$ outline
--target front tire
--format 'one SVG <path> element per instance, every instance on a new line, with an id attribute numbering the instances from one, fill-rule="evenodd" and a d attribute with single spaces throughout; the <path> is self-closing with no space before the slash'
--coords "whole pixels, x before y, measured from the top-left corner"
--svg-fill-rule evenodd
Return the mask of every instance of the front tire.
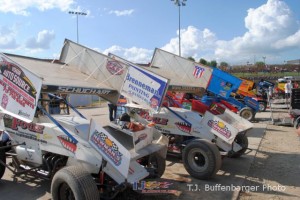
<path id="1" fill-rule="evenodd" d="M 53 200 L 80 200 L 99 200 L 100 198 L 99 192 L 97 188 L 96 184 L 91 175 L 80 167 L 74 166 L 70 166 L 62 169 L 57 172 L 54 176 L 51 185 L 51 192 Z"/>
<path id="2" fill-rule="evenodd" d="M 147 178 L 160 178 L 164 173 L 166 166 L 166 162 L 164 157 L 162 156 L 157 152 L 155 152 L 150 155 L 148 159 L 147 165 L 146 167 L 152 170 L 154 170 L 153 171 L 152 175 L 150 172 L 150 176 Z"/>
<path id="3" fill-rule="evenodd" d="M 187 144 L 187 145 L 183 150 L 182 158 L 184 166 L 188 173 L 193 177 L 204 180 L 212 178 L 217 172 L 220 169 L 221 165 L 221 156 L 217 146 L 209 141 L 200 139 L 196 139 Z"/>
<path id="4" fill-rule="evenodd" d="M 0 160 L 4 163 L 6 163 L 6 159 L 5 150 L 3 149 L 1 150 L 0 151 Z M 6 167 L 1 164 L 0 165 L 0 179 L 2 178 L 5 172 L 6 168 Z M 0 145 L 0 147 L 4 146 L 3 142 L 1 140 Z"/>
<path id="5" fill-rule="evenodd" d="M 242 148 L 242 149 L 236 152 L 233 152 L 233 151 L 228 154 L 228 157 L 233 158 L 237 158 L 241 156 L 245 153 L 248 148 L 248 136 L 247 138 L 246 134 L 240 133 L 236 135 L 234 142 L 235 142 L 241 146 Z"/>
<path id="6" fill-rule="evenodd" d="M 240 110 L 240 116 L 243 118 L 249 120 L 247 121 L 252 121 L 254 119 L 254 115 L 255 115 L 252 109 L 248 107 L 246 107 Z"/>
<path id="7" fill-rule="evenodd" d="M 294 128 L 298 129 L 300 126 L 300 116 L 296 118 L 293 123 L 294 127 Z"/>
<path id="8" fill-rule="evenodd" d="M 259 111 L 261 112 L 265 112 L 267 107 L 267 103 L 262 101 L 259 101 Z"/>

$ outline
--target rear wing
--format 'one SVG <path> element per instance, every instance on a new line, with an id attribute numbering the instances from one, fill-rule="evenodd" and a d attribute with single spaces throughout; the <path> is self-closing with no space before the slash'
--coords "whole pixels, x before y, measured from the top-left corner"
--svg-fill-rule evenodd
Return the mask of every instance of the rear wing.
<path id="1" fill-rule="evenodd" d="M 210 81 L 213 69 L 207 66 L 201 64 L 176 55 L 161 49 L 156 48 L 153 56 L 149 70 L 157 74 L 164 76 L 170 80 L 170 86 L 169 90 L 180 92 L 184 92 L 198 94 L 202 94 L 205 89 L 207 88 Z"/>
<path id="2" fill-rule="evenodd" d="M 7 114 L 22 120 L 26 122 L 30 122 L 33 120 L 35 112 L 37 107 L 42 85 L 42 79 L 35 74 L 25 68 L 21 65 L 15 62 L 3 54 L 0 54 L 0 94 L 1 102 L 0 107 L 1 111 Z"/>
<path id="3" fill-rule="evenodd" d="M 117 59 L 113 57 L 110 57 L 88 48 L 73 42 L 69 40 L 65 40 L 65 43 L 61 53 L 60 60 L 66 64 L 61 67 L 78 70 L 87 75 L 87 79 L 92 78 L 98 80 L 102 84 L 107 85 L 117 91 L 117 94 L 106 99 L 113 103 L 117 104 L 120 93 L 127 98 L 126 99 L 130 100 L 145 106 L 150 109 L 157 111 L 160 107 L 167 88 L 169 80 L 166 78 L 143 68 L 137 65 L 127 62 L 123 59 Z"/>

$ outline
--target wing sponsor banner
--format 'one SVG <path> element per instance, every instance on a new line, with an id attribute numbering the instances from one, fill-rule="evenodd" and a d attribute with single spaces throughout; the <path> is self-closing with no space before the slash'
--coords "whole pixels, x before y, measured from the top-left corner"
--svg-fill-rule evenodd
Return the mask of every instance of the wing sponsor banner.
<path id="1" fill-rule="evenodd" d="M 12 116 L 22 120 L 28 122 L 32 121 L 35 113 L 41 89 L 42 83 L 42 79 L 32 73 L 3 54 L 0 54 L 0 107 L 2 111 Z"/>
<path id="2" fill-rule="evenodd" d="M 89 142 L 93 148 L 97 151 L 111 164 L 126 178 L 128 175 L 131 156 L 129 151 L 119 142 L 108 132 L 103 128 L 99 125 L 92 119 L 90 125 L 89 138 Z"/>
<path id="3" fill-rule="evenodd" d="M 151 72 L 145 70 L 136 66 L 130 65 L 127 72 L 121 91 L 121 94 L 127 98 L 139 104 L 144 106 L 149 109 L 156 111 L 159 111 L 161 105 L 167 89 L 168 85 L 168 79 L 162 77 Z"/>

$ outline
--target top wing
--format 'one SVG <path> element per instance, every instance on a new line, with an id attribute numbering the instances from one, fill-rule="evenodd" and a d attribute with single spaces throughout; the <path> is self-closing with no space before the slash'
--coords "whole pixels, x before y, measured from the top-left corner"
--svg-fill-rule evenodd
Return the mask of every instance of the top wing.
<path id="1" fill-rule="evenodd" d="M 205 90 L 208 86 L 209 82 L 211 78 L 213 69 L 207 66 L 192 61 L 160 49 L 156 48 L 153 56 L 149 70 L 159 74 L 163 74 L 166 78 L 170 79 L 170 89 L 176 90 L 178 91 L 193 92 L 193 90 L 197 92 L 197 88 L 201 88 Z"/>

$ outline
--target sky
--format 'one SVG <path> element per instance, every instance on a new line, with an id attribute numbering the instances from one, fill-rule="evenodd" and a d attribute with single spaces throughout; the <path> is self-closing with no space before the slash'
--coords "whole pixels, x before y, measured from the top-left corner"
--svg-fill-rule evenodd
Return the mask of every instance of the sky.
<path id="1" fill-rule="evenodd" d="M 58 59 L 65 39 L 68 39 L 105 54 L 112 53 L 135 63 L 150 63 L 156 47 L 178 55 L 179 51 L 179 23 L 180 21 L 181 57 L 193 57 L 197 62 L 201 57 L 208 61 L 215 60 L 219 63 L 226 62 L 230 65 L 252 64 L 257 62 L 264 61 L 268 64 L 283 64 L 289 60 L 300 59 L 300 0 L 187 0 L 184 6 L 179 7 L 170 0 L 41 0 L 0 0 L 0 52 L 9 53 L 39 58 Z M 87 15 L 79 15 L 69 14 L 69 11 L 83 12 Z"/>

